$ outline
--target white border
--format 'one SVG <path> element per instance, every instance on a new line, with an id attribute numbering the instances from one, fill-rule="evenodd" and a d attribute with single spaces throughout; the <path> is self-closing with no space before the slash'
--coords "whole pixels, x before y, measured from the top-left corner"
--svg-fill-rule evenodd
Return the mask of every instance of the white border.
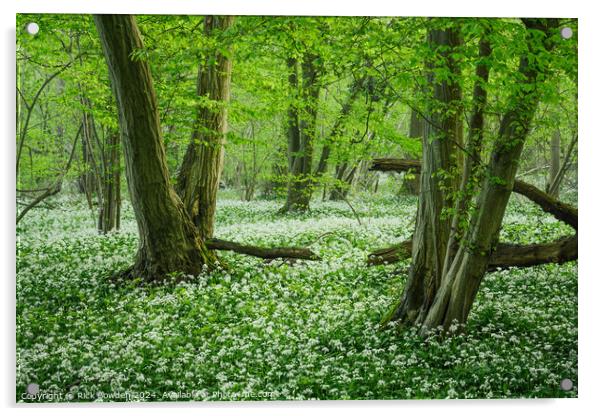
<path id="1" fill-rule="evenodd" d="M 590 414 L 599 404 L 597 398 L 601 395 L 600 348 L 600 299 L 602 275 L 599 264 L 602 231 L 600 226 L 601 194 L 602 130 L 600 126 L 602 93 L 600 83 L 602 42 L 600 34 L 602 17 L 592 1 L 542 1 L 508 0 L 497 2 L 459 0 L 399 1 L 371 0 L 367 1 L 347 0 L 120 0 L 77 1 L 73 0 L 19 0 L 12 3 L 2 2 L 0 18 L 2 22 L 1 90 L 4 95 L 0 100 L 0 124 L 4 133 L 0 155 L 0 193 L 3 197 L 1 224 L 2 245 L 1 254 L 4 273 L 0 278 L 3 287 L 1 361 L 0 390 L 2 394 L 2 406 L 9 407 L 8 413 L 72 414 L 141 413 L 149 415 L 182 412 L 188 414 L 229 414 L 241 412 L 260 415 L 281 414 L 305 415 L 310 412 L 320 415 L 342 412 L 352 415 L 375 411 L 381 414 L 421 414 L 471 415 L 505 415 L 509 413 L 558 414 Z M 110 404 L 111 409 L 85 406 L 49 406 L 34 408 L 14 405 L 15 298 L 14 155 L 15 106 L 14 101 L 15 63 L 15 12 L 80 13 L 195 14 L 338 15 L 461 16 L 500 16 L 579 17 L 579 135 L 579 165 L 581 222 L 579 276 L 579 399 L 549 400 L 516 400 L 430 401 L 306 402 L 181 404 L 179 410 L 170 404 L 153 404 L 130 406 L 125 409 Z"/>

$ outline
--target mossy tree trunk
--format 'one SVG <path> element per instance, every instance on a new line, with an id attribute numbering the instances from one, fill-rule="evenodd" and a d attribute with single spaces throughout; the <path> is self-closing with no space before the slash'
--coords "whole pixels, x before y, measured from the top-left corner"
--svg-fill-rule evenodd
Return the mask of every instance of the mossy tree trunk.
<path id="1" fill-rule="evenodd" d="M 492 255 L 496 248 L 503 219 L 509 197 L 512 191 L 521 153 L 537 108 L 541 91 L 540 84 L 544 78 L 547 57 L 542 56 L 552 47 L 551 28 L 557 26 L 554 19 L 526 19 L 528 55 L 522 56 L 520 61 L 519 72 L 522 76 L 513 95 L 510 99 L 510 107 L 503 117 L 485 173 L 481 190 L 477 198 L 477 206 L 470 220 L 470 225 L 463 243 L 455 254 L 434 302 L 423 323 L 421 332 L 425 333 L 441 325 L 445 331 L 455 322 L 462 324 L 466 322 L 482 279 L 485 274 Z M 542 39 L 541 32 L 545 33 Z"/>
<path id="2" fill-rule="evenodd" d="M 500 230 L 507 203 L 512 190 L 520 156 L 536 110 L 549 58 L 545 56 L 552 46 L 552 29 L 558 24 L 555 19 L 525 19 L 527 52 L 520 58 L 519 73 L 491 153 L 489 163 L 485 166 L 476 200 L 476 207 L 468 220 L 469 225 L 465 232 L 454 230 L 460 241 L 450 249 L 454 238 L 450 238 L 449 225 L 436 229 L 445 221 L 440 213 L 441 200 L 437 200 L 441 191 L 428 178 L 441 167 L 446 157 L 439 154 L 448 150 L 436 151 L 437 140 L 423 144 L 422 177 L 422 187 L 417 226 L 413 240 L 412 267 L 407 285 L 400 301 L 384 321 L 394 320 L 419 326 L 423 336 L 436 328 L 449 329 L 453 323 L 465 324 L 482 279 L 486 272 L 496 249 Z M 463 160 L 464 171 L 474 178 L 473 165 L 477 148 Z M 484 101 L 476 99 L 474 112 L 482 112 Z M 459 210 L 455 203 L 453 212 L 454 216 L 463 215 L 465 210 Z M 478 131 L 472 131 L 472 139 L 478 147 Z M 478 124 L 478 117 L 472 119 L 473 127 Z M 444 199 L 442 207 L 448 207 Z M 452 110 L 443 114 L 453 114 Z M 448 138 L 452 131 L 447 130 Z"/>
<path id="3" fill-rule="evenodd" d="M 305 53 L 300 65 L 296 58 L 288 58 L 287 63 L 289 74 L 289 86 L 295 98 L 289 107 L 288 114 L 288 141 L 289 177 L 286 202 L 280 212 L 299 211 L 308 211 L 312 192 L 312 166 L 314 146 L 314 141 L 316 133 L 317 109 L 320 90 L 319 81 L 319 69 L 316 62 L 318 57 L 311 53 Z M 300 84 L 298 77 L 299 72 L 302 78 Z"/>
<path id="4" fill-rule="evenodd" d="M 459 70 L 457 63 L 451 56 L 462 43 L 458 28 L 431 29 L 427 36 L 428 45 L 434 53 L 433 59 L 427 62 L 427 83 L 433 98 L 429 104 L 429 122 L 423 125 L 422 165 L 420 177 L 422 190 L 420 194 L 417 218 L 412 247 L 412 265 L 407 283 L 400 301 L 387 319 L 413 324 L 422 321 L 429 309 L 439 288 L 442 276 L 446 249 L 451 223 L 449 217 L 442 217 L 443 212 L 452 208 L 451 201 L 444 194 L 444 189 L 450 189 L 453 185 L 450 177 L 441 176 L 440 172 L 450 172 L 457 162 L 455 158 L 456 150 L 453 145 L 462 126 L 458 111 L 442 111 L 459 106 L 460 88 L 456 81 Z M 451 75 L 448 80 L 440 81 L 435 76 L 435 71 L 448 71 Z"/>
<path id="5" fill-rule="evenodd" d="M 209 98 L 210 104 L 199 104 L 192 136 L 179 171 L 176 188 L 190 216 L 204 239 L 213 237 L 217 195 L 223 163 L 223 149 L 227 127 L 227 106 L 230 96 L 232 62 L 230 58 L 216 50 L 208 52 L 203 62 L 199 65 L 197 83 L 197 96 Z M 204 32 L 207 37 L 219 38 L 234 22 L 234 16 L 206 16 L 204 23 Z"/>
<path id="6" fill-rule="evenodd" d="M 143 60 L 131 59 L 132 53 L 144 47 L 134 16 L 127 15 L 95 15 L 94 19 L 108 66 L 110 79 L 117 104 L 128 187 L 139 231 L 139 245 L 135 263 L 124 275 L 128 277 L 138 277 L 148 280 L 161 280 L 175 273 L 186 275 L 198 275 L 202 270 L 203 265 L 214 266 L 217 260 L 207 249 L 187 213 L 183 204 L 170 183 L 162 137 L 156 96 L 148 63 Z"/>

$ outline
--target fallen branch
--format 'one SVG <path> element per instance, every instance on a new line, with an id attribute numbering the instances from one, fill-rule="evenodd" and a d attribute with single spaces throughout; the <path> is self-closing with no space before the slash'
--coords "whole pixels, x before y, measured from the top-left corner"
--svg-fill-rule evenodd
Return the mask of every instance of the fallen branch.
<path id="1" fill-rule="evenodd" d="M 257 257 L 265 259 L 279 259 L 277 258 L 288 259 L 315 260 L 320 260 L 320 257 L 318 256 L 309 249 L 304 247 L 286 247 L 266 248 L 249 245 L 245 245 L 238 243 L 214 238 L 205 241 L 206 246 L 212 250 L 220 250 L 233 251 L 238 253 Z"/>
<path id="2" fill-rule="evenodd" d="M 520 180 L 515 179 L 513 191 L 526 197 L 541 207 L 544 211 L 549 213 L 559 220 L 569 225 L 577 231 L 578 221 L 578 210 L 570 205 L 562 202 L 534 186 Z M 369 170 L 378 171 L 389 171 L 400 172 L 407 171 L 411 169 L 416 172 L 420 172 L 421 163 L 419 160 L 386 158 L 374 159 Z"/>
<path id="3" fill-rule="evenodd" d="M 545 243 L 524 245 L 519 245 L 504 243 L 500 243 L 492 256 L 488 267 L 488 271 L 495 271 L 499 269 L 506 269 L 512 267 L 519 267 L 519 268 L 551 263 L 561 264 L 570 261 L 577 260 L 578 256 L 578 240 L 577 235 L 568 237 L 564 237 L 549 243 Z M 368 265 L 371 266 L 395 263 L 411 257 L 412 240 L 408 240 L 399 244 L 383 249 L 378 250 L 370 254 L 368 258 Z"/>
<path id="4" fill-rule="evenodd" d="M 552 242 L 546 243 L 523 245 L 500 243 L 492 256 L 487 270 L 491 271 L 513 267 L 528 267 L 541 264 L 552 263 L 564 263 L 578 258 L 578 239 L 576 235 L 561 238 Z M 577 230 L 578 222 L 578 212 L 577 208 L 562 202 L 534 186 L 515 178 L 513 191 L 526 197 L 556 218 Z M 387 248 L 380 249 L 369 254 L 367 263 L 369 266 L 376 265 L 394 263 L 411 257 L 412 247 L 412 240 L 408 240 Z M 394 159 L 374 159 L 370 170 L 403 172 L 409 170 L 420 171 L 420 161 L 416 160 Z"/>
<path id="5" fill-rule="evenodd" d="M 382 158 L 380 159 L 374 159 L 371 165 L 368 170 L 373 171 L 380 171 L 387 172 L 385 171 L 402 172 L 412 170 L 417 173 L 421 171 L 421 160 L 404 159 L 386 158 Z"/>
<path id="6" fill-rule="evenodd" d="M 515 179 L 513 191 L 526 197 L 541 207 L 543 211 L 550 213 L 556 218 L 577 230 L 578 222 L 578 209 L 566 203 L 561 202 L 552 196 L 525 182 Z"/>
<path id="7" fill-rule="evenodd" d="M 549 243 L 523 245 L 507 244 L 503 243 L 499 244 L 497 249 L 492 256 L 488 269 L 490 271 L 494 271 L 499 268 L 504 269 L 511 267 L 529 267 L 542 264 L 553 263 L 559 264 L 578 259 L 578 237 L 575 235 L 568 237 L 564 237 Z"/>

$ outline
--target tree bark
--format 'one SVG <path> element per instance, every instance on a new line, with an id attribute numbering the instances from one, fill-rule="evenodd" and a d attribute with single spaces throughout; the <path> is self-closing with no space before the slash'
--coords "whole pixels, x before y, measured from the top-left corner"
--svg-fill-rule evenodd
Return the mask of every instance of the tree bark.
<path id="1" fill-rule="evenodd" d="M 139 245 L 134 266 L 124 273 L 124 277 L 139 277 L 146 280 L 162 280 L 175 275 L 181 276 L 198 275 L 206 264 L 210 269 L 216 265 L 217 260 L 205 246 L 179 198 L 170 183 L 162 137 L 156 96 L 148 63 L 143 60 L 131 59 L 132 53 L 144 47 L 135 18 L 129 15 L 95 15 L 94 19 L 108 66 L 111 83 L 117 103 L 126 174 L 130 196 L 139 231 Z"/>
<path id="2" fill-rule="evenodd" d="M 203 63 L 199 64 L 197 83 L 197 96 L 206 97 L 211 101 L 211 105 L 202 104 L 198 105 L 196 118 L 191 140 L 183 160 L 178 176 L 176 188 L 189 214 L 198 228 L 202 238 L 209 238 L 213 237 L 217 195 L 223 163 L 223 147 L 227 130 L 227 106 L 230 96 L 230 91 L 232 63 L 229 57 L 217 51 L 210 51 Z M 204 21 L 205 26 L 204 31 L 207 37 L 216 36 L 216 32 L 221 33 L 231 27 L 234 20 L 234 16 L 207 16 Z"/>
<path id="3" fill-rule="evenodd" d="M 540 92 L 539 85 L 545 76 L 545 59 L 539 61 L 543 50 L 550 50 L 552 45 L 551 38 L 552 27 L 557 26 L 553 19 L 525 19 L 527 43 L 529 54 L 521 57 L 519 69 L 521 77 L 517 84 L 516 90 L 510 99 L 510 107 L 503 117 L 486 172 L 482 188 L 477 200 L 477 207 L 471 219 L 464 243 L 460 246 L 443 279 L 434 301 L 422 323 L 420 332 L 424 335 L 441 326 L 446 330 L 455 322 L 462 324 L 466 322 L 482 279 L 487 270 L 491 257 L 497 245 L 500 230 L 507 203 L 512 190 L 520 156 L 538 104 Z M 538 36 L 541 32 L 545 33 L 544 37 Z"/>
<path id="4" fill-rule="evenodd" d="M 403 177 L 403 188 L 409 193 L 414 195 L 418 195 L 420 190 L 420 176 L 419 171 L 410 171 Z M 410 118 L 409 135 L 407 135 L 411 138 L 422 138 L 424 127 L 424 121 L 418 113 L 412 109 Z"/>
<path id="5" fill-rule="evenodd" d="M 224 250 L 233 251 L 238 253 L 266 259 L 275 259 L 280 258 L 287 259 L 320 260 L 320 257 L 307 248 L 301 247 L 283 247 L 267 248 L 249 245 L 244 245 L 239 243 L 213 238 L 206 241 L 206 244 L 209 249 L 216 250 Z"/>
<path id="6" fill-rule="evenodd" d="M 422 162 L 419 160 L 409 159 L 387 158 L 381 158 L 373 160 L 369 170 L 375 171 L 390 172 L 404 172 L 412 170 L 420 175 L 421 170 L 421 166 Z"/>
<path id="7" fill-rule="evenodd" d="M 300 90 L 300 99 L 290 105 L 288 110 L 289 178 L 286 203 L 280 212 L 298 211 L 303 212 L 308 210 L 312 192 L 312 171 L 313 151 L 316 129 L 317 107 L 320 89 L 318 84 L 319 70 L 315 62 L 317 56 L 311 53 L 305 53 L 300 66 L 301 82 L 300 88 L 298 78 L 299 66 L 297 60 L 293 58 L 288 59 L 287 64 L 289 71 L 289 86 L 292 92 Z"/>
<path id="8" fill-rule="evenodd" d="M 457 164 L 456 151 L 452 144 L 460 140 L 461 120 L 457 106 L 461 97 L 460 87 L 457 82 L 459 68 L 453 56 L 456 50 L 462 44 L 458 28 L 454 27 L 445 29 L 430 29 L 427 36 L 427 42 L 434 56 L 427 64 L 427 83 L 434 98 L 429 102 L 428 119 L 424 126 L 422 150 L 421 175 L 421 190 L 412 247 L 412 264 L 406 285 L 400 301 L 385 319 L 410 324 L 422 321 L 428 312 L 441 283 L 446 247 L 450 230 L 450 218 L 441 216 L 444 211 L 452 208 L 450 199 L 445 197 L 443 189 L 453 189 L 454 184 L 449 175 L 442 177 L 440 172 L 450 172 Z M 452 75 L 446 80 L 438 80 L 435 76 L 435 71 L 449 71 Z"/>
<path id="9" fill-rule="evenodd" d="M 120 164 L 120 149 L 119 142 L 120 138 L 118 132 L 113 132 L 108 135 L 107 142 L 105 148 L 105 157 L 106 165 L 103 174 L 103 193 L 102 204 L 99 216 L 99 231 L 104 234 L 120 228 L 121 195 L 120 184 L 121 167 Z"/>

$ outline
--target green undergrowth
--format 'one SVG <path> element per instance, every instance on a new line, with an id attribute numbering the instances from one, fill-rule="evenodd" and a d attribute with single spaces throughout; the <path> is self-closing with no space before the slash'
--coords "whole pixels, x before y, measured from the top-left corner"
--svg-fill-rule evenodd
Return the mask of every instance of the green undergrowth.
<path id="1" fill-rule="evenodd" d="M 263 246 L 308 246 L 322 257 L 322 261 L 290 263 L 275 261 L 270 263 L 233 253 L 220 253 L 230 268 L 202 274 L 185 283 L 153 285 L 112 283 L 108 276 L 130 265 L 137 246 L 136 226 L 130 206 L 124 206 L 122 231 L 103 236 L 96 234 L 93 218 L 84 203 L 74 197 L 61 196 L 50 209 L 35 209 L 19 224 L 17 247 L 17 401 L 228 400 L 371 399 L 573 397 L 577 396 L 577 262 L 495 272 L 486 275 L 466 329 L 449 338 L 420 339 L 413 330 L 379 329 L 379 320 L 401 293 L 407 274 L 408 262 L 367 268 L 365 261 L 369 251 L 402 241 L 412 235 L 416 204 L 415 197 L 354 198 L 351 202 L 358 217 L 345 202 L 314 202 L 310 214 L 278 215 L 279 201 L 255 201 L 219 200 L 216 237 Z M 512 197 L 501 240 L 518 243 L 550 241 L 572 231 L 521 198 Z M 47 397 L 25 395 L 28 384 L 36 383 Z M 567 378 L 575 384 L 569 392 L 559 389 L 560 381 Z"/>

